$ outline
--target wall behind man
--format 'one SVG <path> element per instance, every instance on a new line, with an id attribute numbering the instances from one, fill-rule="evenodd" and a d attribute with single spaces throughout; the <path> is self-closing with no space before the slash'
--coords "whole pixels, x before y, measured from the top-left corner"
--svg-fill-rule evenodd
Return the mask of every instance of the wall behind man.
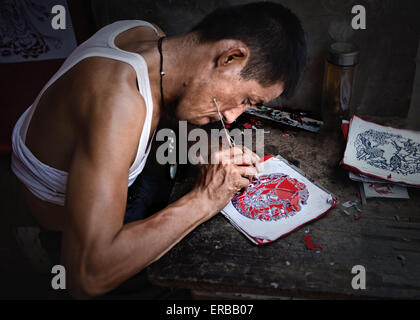
<path id="1" fill-rule="evenodd" d="M 359 46 L 361 53 L 351 106 L 354 111 L 361 115 L 373 115 L 407 117 L 409 109 L 416 64 L 416 58 L 420 29 L 420 1 L 412 0 L 272 0 L 287 6 L 300 17 L 307 36 L 309 57 L 308 65 L 295 96 L 288 100 L 278 99 L 274 102 L 278 105 L 286 105 L 298 109 L 310 111 L 315 115 L 321 116 L 321 100 L 325 55 L 329 44 L 335 41 L 351 41 Z M 208 0 L 204 1 L 190 0 L 106 0 L 91 0 L 92 10 L 97 28 L 121 19 L 142 19 L 158 24 L 168 35 L 172 35 L 186 32 L 208 13 L 219 6 L 252 2 L 240 0 Z M 367 30 L 352 30 L 351 25 L 351 8 L 357 4 L 364 5 L 367 13 Z"/>

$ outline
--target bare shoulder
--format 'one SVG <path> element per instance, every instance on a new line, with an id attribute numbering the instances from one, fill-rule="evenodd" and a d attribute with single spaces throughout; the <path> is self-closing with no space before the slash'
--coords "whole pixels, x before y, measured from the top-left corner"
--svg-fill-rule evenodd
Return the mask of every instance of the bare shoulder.
<path id="1" fill-rule="evenodd" d="M 78 78 L 83 79 L 83 88 L 79 95 L 84 102 L 80 104 L 80 109 L 78 113 L 79 140 L 83 142 L 89 150 L 96 150 L 98 145 L 104 146 L 108 151 L 119 150 L 123 152 L 131 159 L 135 157 L 146 114 L 145 102 L 138 90 L 136 80 L 136 75 L 132 67 L 124 63 L 104 58 L 95 57 L 91 61 L 87 61 L 88 65 L 82 67 Z"/>
<path id="2" fill-rule="evenodd" d="M 151 23 L 156 29 L 158 32 L 159 37 L 161 37 L 166 36 L 165 32 L 157 25 L 153 23 Z"/>
<path id="3" fill-rule="evenodd" d="M 145 113 L 145 102 L 137 87 L 137 75 L 132 66 L 124 62 L 100 57 L 92 57 L 80 62 L 80 69 L 77 77 L 83 84 L 83 90 L 79 91 L 90 102 L 84 106 L 90 110 L 84 110 L 95 113 L 97 108 L 102 114 L 111 113 L 119 114 L 123 117 L 126 116 L 130 117 L 135 115 L 140 116 Z"/>

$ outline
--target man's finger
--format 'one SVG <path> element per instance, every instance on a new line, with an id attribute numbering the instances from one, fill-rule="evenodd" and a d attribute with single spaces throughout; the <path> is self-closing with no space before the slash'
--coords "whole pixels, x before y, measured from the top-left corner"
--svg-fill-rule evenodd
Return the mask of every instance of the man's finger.
<path id="1" fill-rule="evenodd" d="M 259 162 L 260 158 L 257 154 L 253 152 L 249 149 L 244 146 L 243 147 L 243 153 L 248 155 L 252 158 L 255 163 Z"/>
<path id="2" fill-rule="evenodd" d="M 234 161 L 233 163 L 237 165 L 257 165 L 260 159 L 258 155 L 254 153 L 249 149 L 244 146 L 242 146 L 238 147 L 232 148 L 233 159 Z"/>
<path id="3" fill-rule="evenodd" d="M 250 180 L 246 178 L 241 177 L 241 178 L 237 180 L 235 187 L 236 187 L 238 191 L 249 186 Z"/>
<path id="4" fill-rule="evenodd" d="M 248 179 L 252 179 L 257 177 L 258 173 L 257 169 L 255 167 L 251 166 L 244 166 L 238 168 L 239 174 L 243 177 L 247 178 Z"/>
<path id="5" fill-rule="evenodd" d="M 232 163 L 239 166 L 239 165 L 243 165 L 252 166 L 256 165 L 256 163 L 254 159 L 251 155 L 247 154 L 239 154 L 241 155 L 236 155 L 232 160 L 231 158 Z"/>

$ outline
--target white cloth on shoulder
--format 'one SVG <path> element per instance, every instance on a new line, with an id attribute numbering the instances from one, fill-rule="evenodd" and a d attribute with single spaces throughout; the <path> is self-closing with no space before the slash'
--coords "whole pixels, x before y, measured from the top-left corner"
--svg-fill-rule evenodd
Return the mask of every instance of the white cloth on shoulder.
<path id="1" fill-rule="evenodd" d="M 153 104 L 148 72 L 147 63 L 141 55 L 119 49 L 113 42 L 117 35 L 129 29 L 139 26 L 146 26 L 151 28 L 158 34 L 158 30 L 151 24 L 145 21 L 137 20 L 123 20 L 111 24 L 104 27 L 75 49 L 72 54 L 68 57 L 60 68 L 47 83 L 41 91 L 32 105 L 24 112 L 15 125 L 12 136 L 12 145 L 13 149 L 11 167 L 17 177 L 33 194 L 41 200 L 64 206 L 65 202 L 68 173 L 44 164 L 36 158 L 25 144 L 27 131 L 33 114 L 42 95 L 52 83 L 83 59 L 90 57 L 104 57 L 125 62 L 131 65 L 136 72 L 139 92 L 143 96 L 146 106 L 146 116 L 135 160 L 129 170 L 128 187 L 132 184 L 144 168 L 150 149 L 148 144 L 153 111 Z"/>

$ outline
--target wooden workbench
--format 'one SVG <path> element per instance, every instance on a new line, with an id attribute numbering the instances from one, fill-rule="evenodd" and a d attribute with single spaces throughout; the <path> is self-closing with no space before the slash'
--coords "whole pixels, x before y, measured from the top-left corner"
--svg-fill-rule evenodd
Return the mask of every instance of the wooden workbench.
<path id="1" fill-rule="evenodd" d="M 409 188 L 410 200 L 378 199 L 368 199 L 366 205 L 362 206 L 361 219 L 355 220 L 353 216 L 356 212 L 353 208 L 347 209 L 352 215 L 348 216 L 343 213 L 341 204 L 349 200 L 356 200 L 360 185 L 350 180 L 347 172 L 337 166 L 345 149 L 345 139 L 338 133 L 313 133 L 276 126 L 264 126 L 270 133 L 265 135 L 265 154 L 278 154 L 297 165 L 312 179 L 336 195 L 339 201 L 338 205 L 321 218 L 274 242 L 263 246 L 255 246 L 239 232 L 220 214 L 201 225 L 186 237 L 162 258 L 147 268 L 147 276 L 155 285 L 188 288 L 199 297 L 256 297 L 267 298 L 278 297 L 301 298 L 420 298 L 420 189 Z M 366 271 L 366 289 L 353 290 L 351 283 L 354 276 L 351 271 L 354 265 L 362 265 Z M 324 250 L 308 250 L 303 239 L 308 234 L 313 235 L 312 240 L 322 246 Z M 177 184 L 174 191 L 175 200 L 185 192 L 186 184 Z"/>

